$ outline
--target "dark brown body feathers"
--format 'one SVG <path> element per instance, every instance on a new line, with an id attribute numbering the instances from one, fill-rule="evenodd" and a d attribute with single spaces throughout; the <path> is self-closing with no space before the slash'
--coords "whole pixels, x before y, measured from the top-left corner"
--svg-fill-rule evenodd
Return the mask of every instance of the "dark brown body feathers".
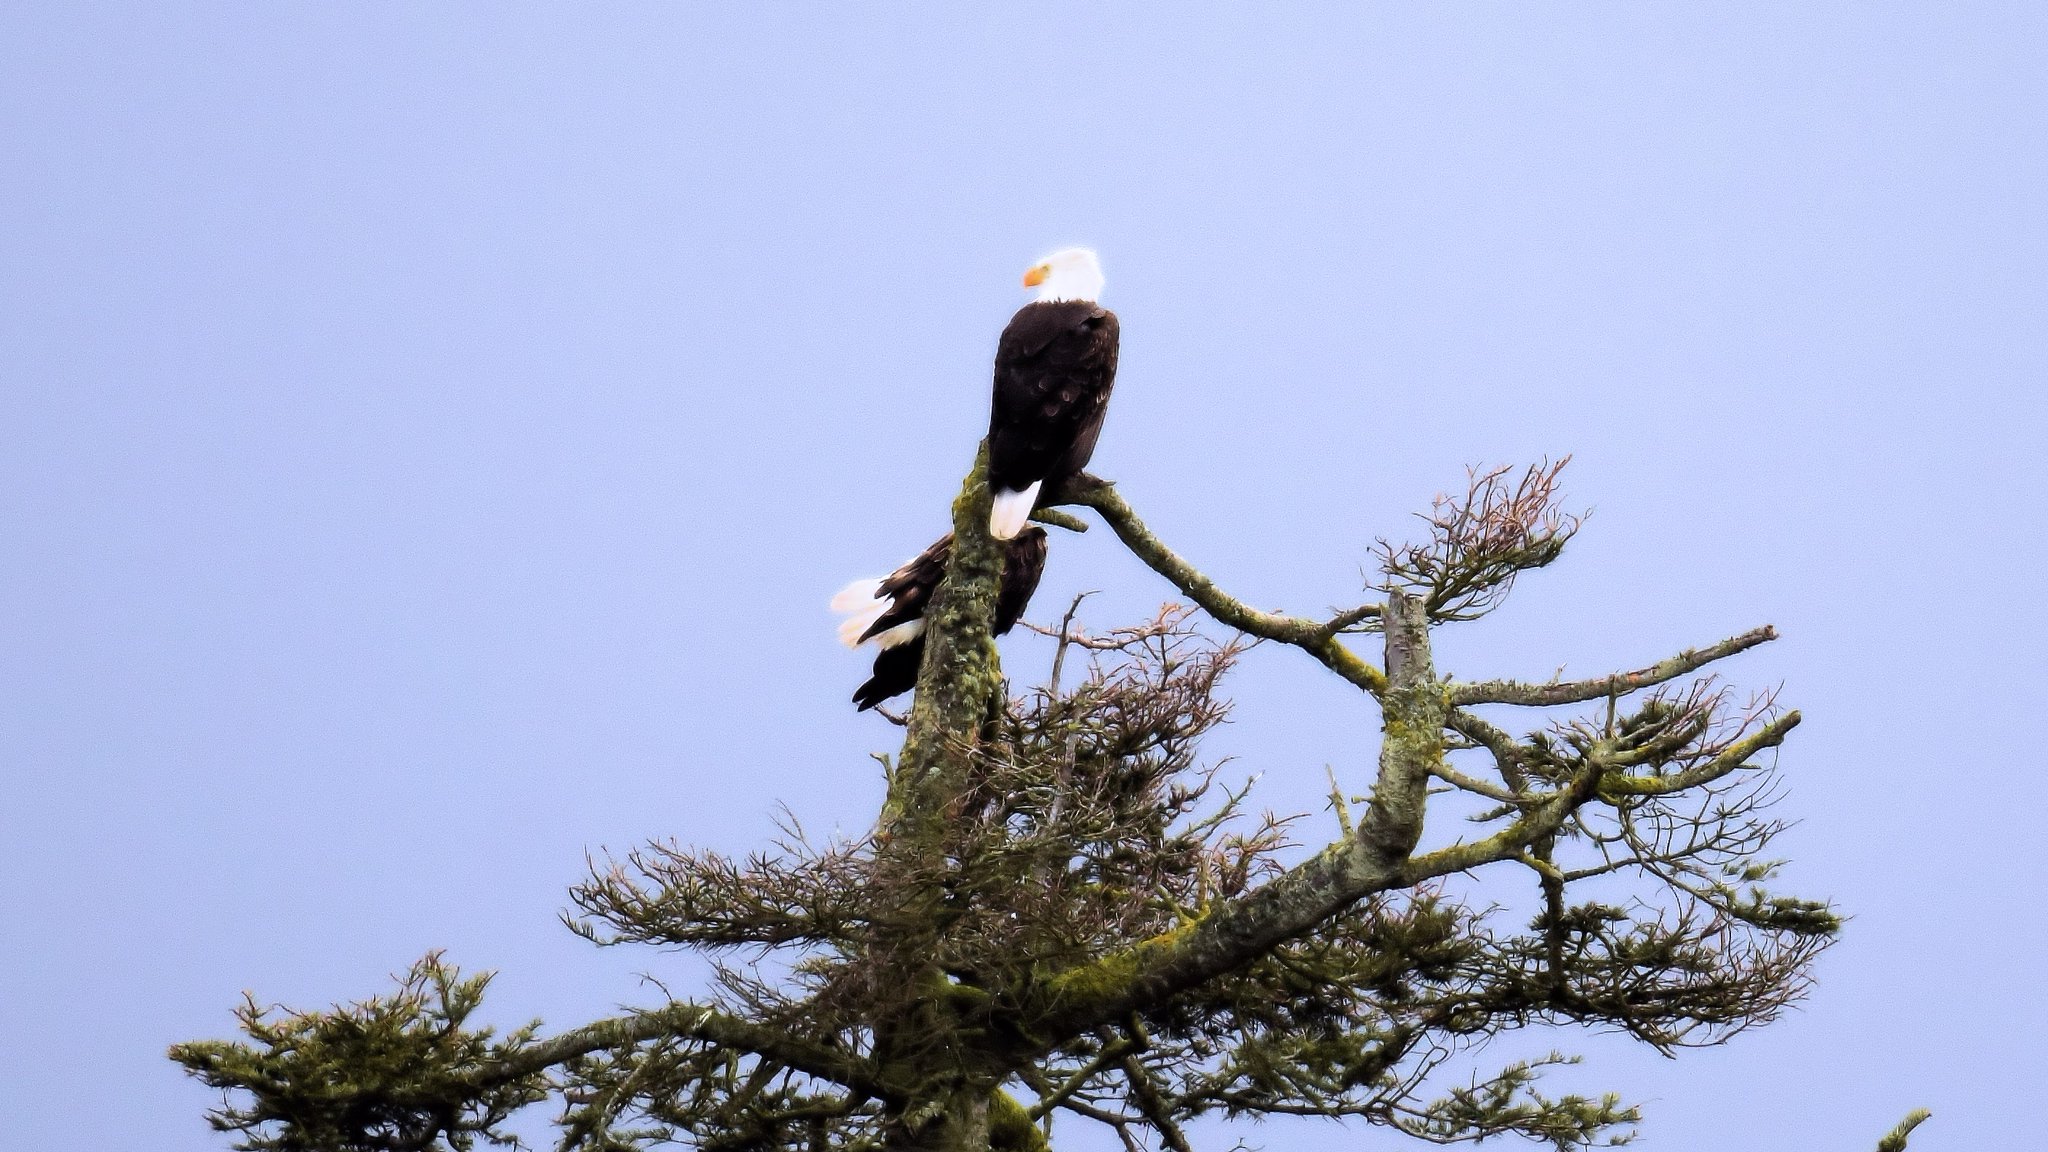
<path id="1" fill-rule="evenodd" d="M 1018 310 L 1002 334 L 996 355 L 989 441 L 989 482 L 994 491 L 1022 491 L 1035 482 L 1046 481 L 1049 487 L 1086 467 L 1099 436 L 1116 373 L 1120 331 L 1115 314 L 1090 301 L 1033 302 Z"/>
<path id="2" fill-rule="evenodd" d="M 949 559 L 953 536 L 949 533 L 881 582 L 879 598 L 891 599 L 891 605 L 859 638 L 864 641 L 902 624 L 921 619 L 944 574 Z M 1021 618 L 1043 574 L 1049 545 L 1044 529 L 1032 525 L 1004 544 L 1005 556 L 992 630 L 997 636 L 1007 633 Z M 925 644 L 922 634 L 911 641 L 881 650 L 877 655 L 871 677 L 858 688 L 852 699 L 863 711 L 914 687 Z"/>

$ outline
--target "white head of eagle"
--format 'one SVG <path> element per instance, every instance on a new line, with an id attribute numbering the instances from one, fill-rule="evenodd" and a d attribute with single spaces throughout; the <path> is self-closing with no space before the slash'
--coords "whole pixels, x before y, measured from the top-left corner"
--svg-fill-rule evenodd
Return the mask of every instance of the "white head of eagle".
<path id="1" fill-rule="evenodd" d="M 1023 286 L 1037 289 L 1037 302 L 1084 301 L 1093 302 L 1099 298 L 1105 282 L 1098 257 L 1092 249 L 1075 247 L 1058 251 L 1038 262 L 1023 275 Z"/>
<path id="2" fill-rule="evenodd" d="M 1117 317 L 1096 303 L 1105 282 L 1100 263 L 1092 249 L 1068 248 L 1044 258 L 1024 273 L 1023 286 L 1037 290 L 1037 298 L 1017 311 L 999 339 L 995 363 L 989 439 L 990 533 L 997 539 L 1012 539 L 1022 530 L 1043 491 L 1053 489 L 1087 465 L 1101 429 L 1116 370 L 1119 334 Z"/>

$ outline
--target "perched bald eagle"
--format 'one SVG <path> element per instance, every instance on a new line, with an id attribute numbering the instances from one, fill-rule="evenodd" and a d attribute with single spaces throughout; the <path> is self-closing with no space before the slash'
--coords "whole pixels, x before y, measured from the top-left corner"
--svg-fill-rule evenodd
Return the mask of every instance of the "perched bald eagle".
<path id="1" fill-rule="evenodd" d="M 851 648 L 873 641 L 879 648 L 872 675 L 851 697 L 861 711 L 914 687 L 923 654 L 924 612 L 948 565 L 953 538 L 950 532 L 886 578 L 857 580 L 836 594 L 831 603 L 834 611 L 848 615 L 838 626 L 839 638 Z M 1042 576 L 1048 548 L 1045 530 L 1032 525 L 1006 543 L 992 631 L 998 636 L 1009 631 L 1022 616 Z"/>
<path id="2" fill-rule="evenodd" d="M 1022 529 L 1046 485 L 1055 485 L 1087 465 L 1100 432 L 1118 364 L 1119 328 L 1116 316 L 1095 303 L 1105 281 L 1095 252 L 1076 248 L 1059 251 L 1029 269 L 1022 282 L 1039 290 L 1036 300 L 1017 311 L 1001 335 L 996 356 L 989 440 L 988 477 L 993 498 L 989 532 L 998 539 L 1011 539 Z"/>

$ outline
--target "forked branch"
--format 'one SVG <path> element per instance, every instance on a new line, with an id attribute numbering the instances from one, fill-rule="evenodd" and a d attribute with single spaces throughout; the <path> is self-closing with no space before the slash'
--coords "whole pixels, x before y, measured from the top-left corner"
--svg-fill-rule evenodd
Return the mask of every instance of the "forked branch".
<path id="1" fill-rule="evenodd" d="M 1090 1026 L 1171 998 L 1312 929 L 1361 899 L 1491 863 L 1531 859 L 1531 849 L 1556 835 L 1588 803 L 1659 797 L 1711 785 L 1779 743 L 1800 718 L 1789 712 L 1738 738 L 1712 739 L 1706 727 L 1718 706 L 1719 694 L 1699 695 L 1680 712 L 1652 701 L 1632 743 L 1593 736 L 1562 760 L 1547 744 L 1517 739 L 1456 705 L 1491 703 L 1540 705 L 1619 697 L 1667 682 L 1776 636 L 1768 627 L 1634 671 L 1589 681 L 1530 686 L 1502 680 L 1464 686 L 1438 678 L 1430 659 L 1428 630 L 1434 623 L 1475 617 L 1497 603 L 1517 573 L 1553 560 L 1579 522 L 1557 511 L 1556 484 L 1561 463 L 1530 468 L 1515 482 L 1506 469 L 1474 473 L 1466 498 L 1437 500 L 1430 543 L 1407 548 L 1384 547 L 1388 601 L 1319 621 L 1255 609 L 1225 591 L 1152 534 L 1111 485 L 1085 474 L 1071 480 L 1051 499 L 1093 507 L 1133 553 L 1225 625 L 1305 650 L 1377 698 L 1386 718 L 1379 777 L 1365 818 L 1335 843 L 1255 890 L 1214 908 L 1198 922 L 1052 979 L 1037 1021 L 1051 1033 Z M 1426 782 L 1432 778 L 1503 805 L 1506 823 L 1491 835 L 1410 859 L 1421 830 Z M 1443 756 L 1446 730 L 1493 754 L 1504 784 L 1496 785 L 1454 770 Z M 1386 640 L 1385 672 L 1360 659 L 1336 639 L 1340 631 L 1374 617 Z"/>

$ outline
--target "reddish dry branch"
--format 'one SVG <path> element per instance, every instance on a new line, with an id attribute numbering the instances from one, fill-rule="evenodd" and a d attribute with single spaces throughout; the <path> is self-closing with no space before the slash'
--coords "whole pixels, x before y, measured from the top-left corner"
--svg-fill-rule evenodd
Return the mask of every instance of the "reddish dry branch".
<path id="1" fill-rule="evenodd" d="M 1532 465 L 1511 481 L 1512 468 L 1468 469 L 1468 485 L 1462 496 L 1438 495 L 1429 513 L 1421 517 L 1428 526 L 1427 540 L 1419 544 L 1396 545 L 1382 538 L 1376 549 L 1389 587 L 1401 587 L 1422 600 L 1429 620 L 1440 622 L 1470 620 L 1485 615 L 1501 602 L 1520 573 L 1550 564 L 1581 526 L 1582 518 L 1562 512 L 1557 481 L 1569 459 Z"/>

